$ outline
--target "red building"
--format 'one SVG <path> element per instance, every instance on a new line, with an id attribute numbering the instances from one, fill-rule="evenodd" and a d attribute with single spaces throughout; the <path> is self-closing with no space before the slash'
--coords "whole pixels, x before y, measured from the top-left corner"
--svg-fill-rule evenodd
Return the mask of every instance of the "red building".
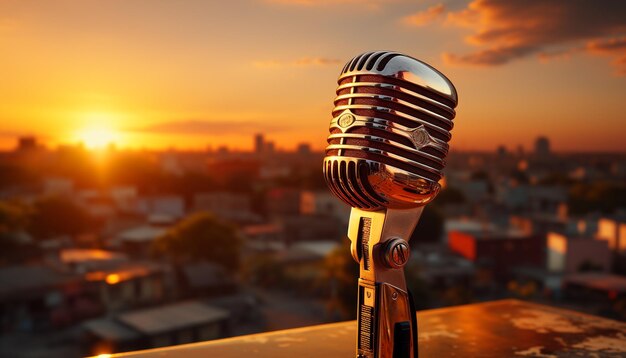
<path id="1" fill-rule="evenodd" d="M 517 267 L 543 267 L 545 263 L 545 238 L 541 236 L 524 234 L 513 232 L 489 231 L 468 233 L 452 230 L 449 234 L 448 245 L 451 250 L 474 262 L 477 268 L 489 270 L 497 280 L 504 281 L 510 276 L 511 270 Z"/>

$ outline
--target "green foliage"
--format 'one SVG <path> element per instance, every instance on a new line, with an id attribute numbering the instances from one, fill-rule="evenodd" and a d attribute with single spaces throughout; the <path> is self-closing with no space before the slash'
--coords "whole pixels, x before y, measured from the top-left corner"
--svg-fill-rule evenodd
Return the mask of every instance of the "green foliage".
<path id="1" fill-rule="evenodd" d="M 95 223 L 94 219 L 83 209 L 68 198 L 57 196 L 49 196 L 38 199 L 33 205 L 33 211 L 30 222 L 30 231 L 36 238 L 43 239 L 47 239 L 61 235 L 75 235 L 92 230 Z"/>
<path id="2" fill-rule="evenodd" d="M 212 214 L 201 212 L 187 217 L 154 242 L 153 253 L 167 256 L 178 262 L 207 260 L 219 264 L 228 269 L 238 270 L 239 264 L 241 241 L 233 227 L 216 219 Z"/>

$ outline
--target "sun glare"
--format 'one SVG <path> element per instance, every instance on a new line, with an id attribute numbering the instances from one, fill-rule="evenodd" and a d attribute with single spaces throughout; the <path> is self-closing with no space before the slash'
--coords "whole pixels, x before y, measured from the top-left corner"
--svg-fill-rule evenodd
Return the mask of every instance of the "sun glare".
<path id="1" fill-rule="evenodd" d="M 86 120 L 88 124 L 87 126 L 77 131 L 74 136 L 76 141 L 83 143 L 87 148 L 94 149 L 101 149 L 111 144 L 119 144 L 121 134 L 110 126 L 110 118 L 107 118 L 101 115 L 91 115 Z"/>

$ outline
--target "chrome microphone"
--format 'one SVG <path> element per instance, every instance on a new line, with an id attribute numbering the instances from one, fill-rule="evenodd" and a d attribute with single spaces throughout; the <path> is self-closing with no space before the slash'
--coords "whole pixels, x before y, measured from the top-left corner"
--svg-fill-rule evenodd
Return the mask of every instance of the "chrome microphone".
<path id="1" fill-rule="evenodd" d="M 359 264 L 357 357 L 379 358 L 392 357 L 417 357 L 417 324 L 414 306 L 406 287 L 403 268 L 408 260 L 410 251 L 408 241 L 425 205 L 434 199 L 440 189 L 439 181 L 442 177 L 458 99 L 456 89 L 444 75 L 426 63 L 396 52 L 377 51 L 361 54 L 348 61 L 340 73 L 323 167 L 326 182 L 335 195 L 352 207 L 348 233 L 351 243 L 351 254 Z"/>

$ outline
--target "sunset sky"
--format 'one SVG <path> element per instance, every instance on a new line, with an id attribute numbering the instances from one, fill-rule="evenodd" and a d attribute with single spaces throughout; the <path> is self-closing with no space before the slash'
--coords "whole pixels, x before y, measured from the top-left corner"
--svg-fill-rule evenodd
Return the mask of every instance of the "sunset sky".
<path id="1" fill-rule="evenodd" d="M 324 147 L 338 72 L 347 60 L 362 52 L 382 49 L 403 52 L 427 62 L 446 74 L 458 88 L 460 103 L 451 145 L 455 149 L 494 150 L 499 144 L 530 147 L 537 136 L 547 135 L 557 151 L 626 151 L 626 1 L 512 1 L 298 0 L 163 1 L 153 0 L 57 0 L 53 1 L 1 0 L 0 11 L 0 149 L 13 148 L 16 135 L 35 135 L 49 146 L 82 141 L 93 147 L 114 141 L 118 147 L 200 149 L 224 145 L 244 149 L 252 148 L 252 134 L 262 132 L 280 148 L 290 149 L 300 142 L 309 142 L 316 150 Z"/>

